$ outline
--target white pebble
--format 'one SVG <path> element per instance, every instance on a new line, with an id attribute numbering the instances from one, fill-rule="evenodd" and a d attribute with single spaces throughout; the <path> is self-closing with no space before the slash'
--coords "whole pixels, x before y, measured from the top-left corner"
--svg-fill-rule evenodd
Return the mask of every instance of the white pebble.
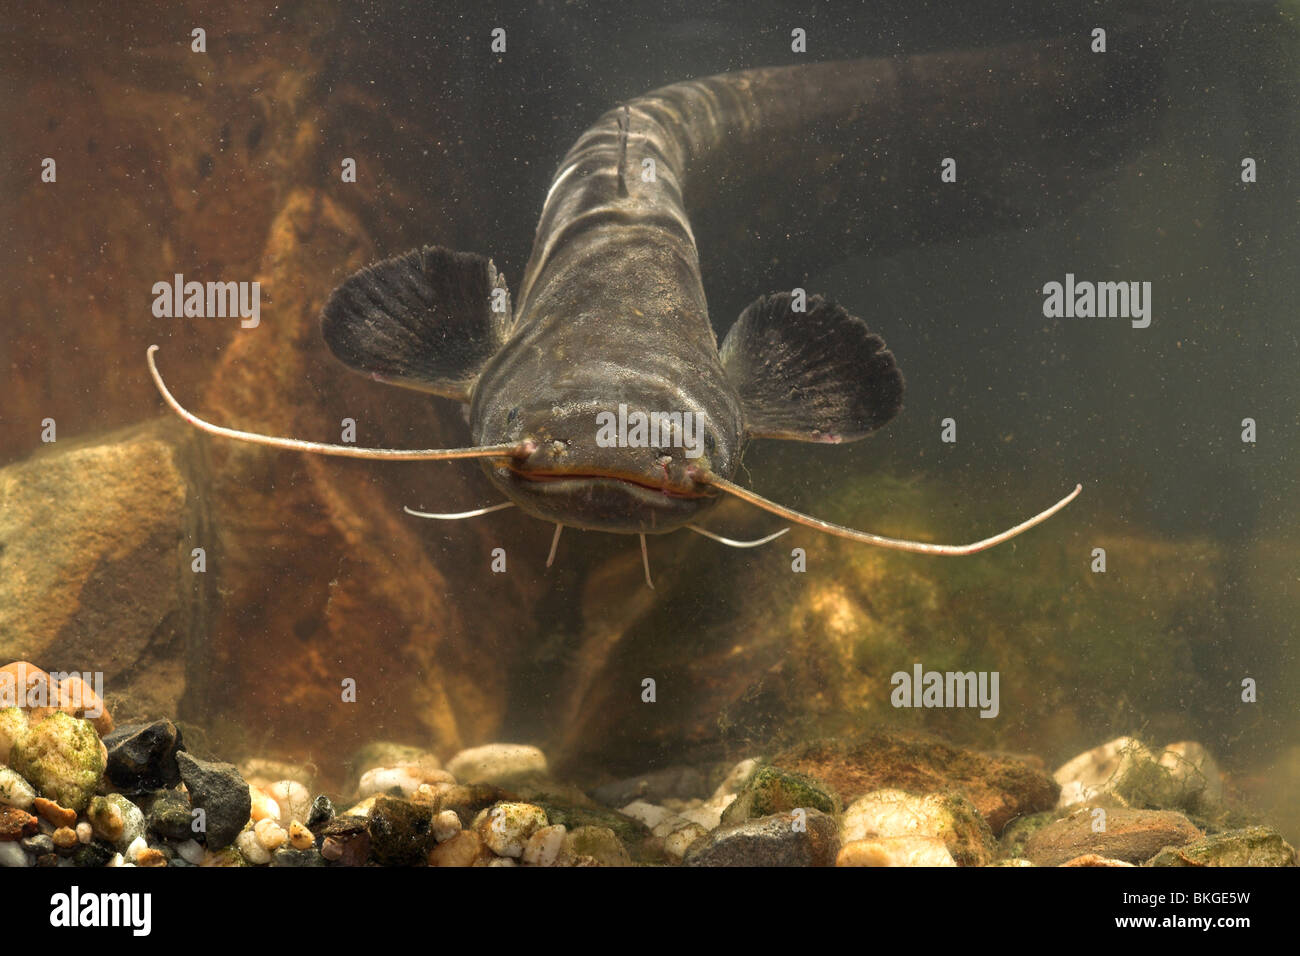
<path id="1" fill-rule="evenodd" d="M 138 861 L 141 855 L 149 848 L 146 840 L 142 837 L 136 837 L 128 846 L 125 855 L 127 859 L 134 863 Z"/>
<path id="2" fill-rule="evenodd" d="M 649 803 L 645 801 L 637 800 L 620 809 L 623 814 L 639 821 L 652 830 L 674 815 L 669 809 Z"/>
<path id="3" fill-rule="evenodd" d="M 1206 748 L 1197 742 L 1184 741 L 1169 744 L 1159 756 L 1159 765 L 1169 770 L 1175 781 L 1187 791 L 1200 793 L 1203 799 L 1217 803 L 1223 799 L 1223 782 L 1221 772 L 1215 760 Z"/>
<path id="4" fill-rule="evenodd" d="M 748 758 L 735 764 L 713 794 L 713 798 L 717 799 L 728 794 L 736 794 L 757 768 L 760 762 L 758 758 Z"/>
<path id="5" fill-rule="evenodd" d="M 272 785 L 268 790 L 269 796 L 278 803 L 279 813 L 277 821 L 282 827 L 286 827 L 294 820 L 305 822 L 309 816 L 312 802 L 310 791 L 303 784 L 290 780 L 282 780 Z"/>
<path id="6" fill-rule="evenodd" d="M 836 866 L 864 867 L 956 867 L 955 863 L 943 839 L 931 836 L 905 836 L 872 840 L 863 840 L 846 843 L 838 853 Z"/>
<path id="7" fill-rule="evenodd" d="M 262 865 L 270 862 L 271 854 L 259 844 L 256 834 L 252 828 L 243 830 L 236 839 L 235 846 L 248 862 L 257 865 Z"/>
<path id="8" fill-rule="evenodd" d="M 538 747 L 516 744 L 497 743 L 461 750 L 448 763 L 446 768 L 457 781 L 468 783 L 497 783 L 525 774 L 547 774 L 548 766 L 544 753 Z"/>
<path id="9" fill-rule="evenodd" d="M 254 832 L 257 843 L 264 849 L 268 851 L 273 851 L 279 848 L 287 838 L 287 832 L 273 820 L 268 818 L 260 821 L 254 826 Z"/>
<path id="10" fill-rule="evenodd" d="M 105 866 L 110 867 L 122 867 L 130 865 L 126 863 L 125 859 L 121 853 L 115 853 Z"/>
<path id="11" fill-rule="evenodd" d="M 34 788 L 19 774 L 11 768 L 0 766 L 0 805 L 6 805 L 28 810 L 32 805 L 36 796 Z"/>
<path id="12" fill-rule="evenodd" d="M 439 769 L 433 769 L 417 764 L 408 764 L 395 767 L 378 767 L 367 771 L 362 775 L 359 785 L 359 797 L 388 794 L 396 790 L 408 798 L 413 797 L 422 785 L 431 784 L 454 783 L 455 779 L 449 772 Z"/>
<path id="13" fill-rule="evenodd" d="M 277 802 L 267 793 L 258 787 L 249 786 L 251 803 L 250 818 L 255 822 L 268 818 L 278 822 L 281 817 L 281 809 Z"/>
<path id="14" fill-rule="evenodd" d="M 92 841 L 93 835 L 93 827 L 89 822 L 83 821 L 76 824 L 75 830 L 79 843 L 84 844 L 88 844 Z"/>
<path id="15" fill-rule="evenodd" d="M 185 861 L 195 865 L 201 864 L 205 856 L 206 850 L 202 845 L 193 840 L 187 840 L 175 846 L 177 852 Z"/>
<path id="16" fill-rule="evenodd" d="M 19 843 L 15 841 L 0 842 L 0 867 L 28 867 L 34 865 L 34 862 L 23 849 Z"/>
<path id="17" fill-rule="evenodd" d="M 503 858 L 498 857 L 489 861 L 486 865 L 490 867 L 510 867 L 518 865 L 515 859 Z"/>
<path id="18" fill-rule="evenodd" d="M 445 842 L 460 833 L 462 829 L 460 818 L 454 811 L 446 810 L 440 812 L 433 817 L 432 824 L 432 830 L 435 840 L 439 843 Z"/>
<path id="19" fill-rule="evenodd" d="M 558 858 L 564 842 L 566 827 L 562 825 L 550 825 L 537 830 L 528 840 L 525 846 L 522 858 L 523 863 L 536 866 L 553 866 Z"/>

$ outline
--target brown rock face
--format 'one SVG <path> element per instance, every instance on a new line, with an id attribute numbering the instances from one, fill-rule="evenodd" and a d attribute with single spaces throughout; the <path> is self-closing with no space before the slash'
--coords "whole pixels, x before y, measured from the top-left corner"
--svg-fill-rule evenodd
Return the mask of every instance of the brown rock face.
<path id="1" fill-rule="evenodd" d="M 1060 788 L 1048 774 L 1014 757 L 988 755 L 950 745 L 923 735 L 900 735 L 880 733 L 853 744 L 836 741 L 817 741 L 774 757 L 774 764 L 816 777 L 835 790 L 846 803 L 872 790 L 894 788 L 920 794 L 957 790 L 973 804 L 996 836 L 1013 817 L 1053 808 Z"/>
<path id="2" fill-rule="evenodd" d="M 189 435 L 179 422 L 168 419 L 113 433 L 93 442 L 58 441 L 50 450 L 0 471 L 0 654 L 35 661 L 51 671 L 103 671 L 107 696 L 129 695 L 141 709 L 175 712 L 186 686 L 186 648 L 197 627 L 206 581 L 190 571 L 189 547 L 197 526 L 198 505 L 193 496 Z"/>
<path id="3" fill-rule="evenodd" d="M 1135 864 L 1150 859 L 1166 846 L 1181 846 L 1201 837 L 1202 833 L 1184 815 L 1170 811 L 1133 810 L 1114 808 L 1105 810 L 1104 829 L 1097 830 L 1098 819 L 1092 810 L 1085 809 L 1045 826 L 1030 837 L 1025 846 L 1025 857 L 1040 866 L 1056 866 L 1089 854 Z"/>

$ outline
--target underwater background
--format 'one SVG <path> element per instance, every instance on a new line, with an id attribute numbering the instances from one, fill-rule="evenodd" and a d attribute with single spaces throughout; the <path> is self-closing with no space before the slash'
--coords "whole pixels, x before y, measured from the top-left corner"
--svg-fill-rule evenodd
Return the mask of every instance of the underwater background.
<path id="1" fill-rule="evenodd" d="M 668 767 L 713 765 L 876 731 L 927 730 L 960 747 L 1033 755 L 1049 770 L 1108 740 L 1197 741 L 1215 756 L 1233 800 L 1300 840 L 1300 666 L 1291 637 L 1300 612 L 1298 225 L 1300 6 L 1249 2 L 1165 4 L 880 3 L 861 13 L 756 2 L 730 14 L 687 3 L 608 10 L 597 4 L 251 3 L 219 8 L 191 3 L 12 8 L 0 47 L 0 373 L 0 658 L 61 670 L 100 671 L 116 723 L 170 717 L 207 752 L 310 766 L 322 788 L 346 788 L 366 744 L 396 740 L 446 757 L 472 745 L 505 740 L 541 747 L 555 775 L 585 787 Z M 354 463 L 249 447 L 201 435 L 165 411 L 146 371 L 145 348 L 156 343 L 168 385 L 196 414 L 228 426 L 327 442 L 353 417 L 362 445 L 417 448 L 466 445 L 466 422 L 454 403 L 365 381 L 334 362 L 318 335 L 318 312 L 332 288 L 363 264 L 428 243 L 489 255 L 517 287 L 551 177 L 569 145 L 608 107 L 669 82 L 744 68 L 999 45 L 1122 21 L 1144 23 L 1159 39 L 1162 80 L 1134 146 L 1079 208 L 1044 224 L 857 256 L 818 249 L 819 268 L 793 276 L 757 257 L 759 224 L 692 209 L 711 314 L 719 335 L 756 295 L 797 285 L 834 298 L 884 337 L 908 380 L 904 411 L 877 435 L 842 447 L 756 441 L 737 480 L 808 514 L 886 535 L 968 541 L 1020 521 L 1082 482 L 1084 495 L 1043 527 L 992 551 L 963 559 L 892 554 L 796 528 L 770 547 L 741 552 L 683 533 L 649 539 L 656 590 L 645 588 L 635 538 L 571 531 L 546 569 L 552 527 L 513 510 L 459 523 L 418 522 L 401 507 L 453 512 L 495 503 L 476 463 Z M 1152 282 L 1153 322 L 1044 318 L 1042 286 L 1066 277 Z M 154 318 L 151 287 L 178 272 L 190 280 L 260 280 L 262 320 Z M 918 662 L 931 671 L 998 671 L 1001 712 L 892 707 L 890 676 Z M 730 500 L 707 523 L 732 538 L 761 537 L 781 523 Z M 489 32 L 499 21 L 510 29 L 507 54 L 488 55 Z M 794 181 L 780 201 L 796 205 L 818 184 Z M 809 30 L 810 53 L 790 51 L 791 26 Z M 340 158 L 357 158 L 357 182 L 340 183 Z M 41 157 L 57 157 L 57 183 L 40 181 Z M 208 53 L 190 52 L 192 27 L 207 29 Z M 339 704 L 342 679 L 356 679 L 357 702 Z M 791 548 L 807 551 L 807 572 L 791 574 Z M 506 548 L 508 572 L 490 571 L 492 549 Z M 1242 158 L 1257 160 L 1258 181 L 1242 182 Z M 656 680 L 657 702 L 642 701 L 644 678 Z M 206 571 L 192 571 L 193 548 L 205 549 Z"/>

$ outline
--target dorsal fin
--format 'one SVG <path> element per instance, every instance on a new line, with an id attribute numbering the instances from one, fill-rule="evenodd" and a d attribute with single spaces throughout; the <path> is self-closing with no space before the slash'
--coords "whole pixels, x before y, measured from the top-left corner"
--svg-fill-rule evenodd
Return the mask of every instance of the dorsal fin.
<path id="1" fill-rule="evenodd" d="M 882 339 L 870 331 L 864 322 L 821 296 L 808 296 L 804 312 L 794 312 L 792 294 L 784 292 L 760 297 L 745 310 L 725 338 L 720 352 L 724 368 L 741 396 L 747 433 L 751 436 L 822 442 L 853 441 L 884 425 L 901 409 L 903 377 Z"/>
<path id="2" fill-rule="evenodd" d="M 374 379 L 466 401 L 481 369 L 505 342 L 512 313 L 504 281 L 490 260 L 480 255 L 427 246 L 368 266 L 356 273 L 335 289 L 322 311 L 321 332 L 333 354 L 350 368 Z"/>

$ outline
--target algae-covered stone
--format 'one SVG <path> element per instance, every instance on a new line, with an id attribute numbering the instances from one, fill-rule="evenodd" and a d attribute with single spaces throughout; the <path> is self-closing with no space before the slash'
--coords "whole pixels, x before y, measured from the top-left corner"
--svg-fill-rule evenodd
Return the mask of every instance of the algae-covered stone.
<path id="1" fill-rule="evenodd" d="M 119 792 L 92 798 L 87 809 L 87 816 L 91 823 L 96 837 L 114 845 L 122 852 L 145 833 L 145 819 L 141 810 L 133 803 Z"/>
<path id="2" fill-rule="evenodd" d="M 631 866 L 633 862 L 622 842 L 610 828 L 595 826 L 581 826 L 565 833 L 557 861 L 562 865 L 591 864 L 603 866 Z"/>
<path id="3" fill-rule="evenodd" d="M 984 866 L 997 856 L 997 845 L 990 829 L 969 801 L 957 794 L 932 794 L 920 796 L 893 789 L 875 791 L 858 799 L 846 809 L 842 823 L 844 842 L 910 837 L 936 838 L 942 841 L 956 863 L 962 866 Z"/>
<path id="4" fill-rule="evenodd" d="M 0 766 L 0 805 L 16 807 L 25 810 L 31 808 L 36 799 L 35 790 L 23 777 L 11 768 Z"/>
<path id="5" fill-rule="evenodd" d="M 148 802 L 146 821 L 148 830 L 161 838 L 177 841 L 188 840 L 192 835 L 192 810 L 188 797 L 179 790 L 162 790 L 155 793 Z"/>
<path id="6" fill-rule="evenodd" d="M 448 761 L 447 769 L 459 782 L 501 784 L 524 777 L 545 775 L 548 769 L 545 754 L 536 746 L 504 743 L 493 743 L 460 751 Z"/>
<path id="7" fill-rule="evenodd" d="M 385 866 L 419 866 L 435 844 L 431 808 L 395 797 L 378 796 L 370 810 L 368 831 L 371 839 L 371 852 L 376 861 Z"/>
<path id="8" fill-rule="evenodd" d="M 56 711 L 39 721 L 32 722 L 14 743 L 10 756 L 10 765 L 37 789 L 42 795 L 76 811 L 82 811 L 87 806 L 105 770 L 105 753 L 99 737 L 90 723 Z"/>
<path id="9" fill-rule="evenodd" d="M 1166 847 L 1147 862 L 1147 866 L 1191 866 L 1214 867 L 1255 866 L 1268 867 L 1287 867 L 1296 865 L 1295 849 L 1283 839 L 1280 833 L 1270 827 L 1255 826 L 1217 834 L 1177 847 Z"/>
<path id="10" fill-rule="evenodd" d="M 1056 819 L 1056 811 L 1045 811 L 1020 817 L 1007 824 L 1002 833 L 999 841 L 1003 855 L 1012 859 L 1023 857 L 1025 844 L 1032 835 Z"/>
<path id="11" fill-rule="evenodd" d="M 957 792 L 969 799 L 995 835 L 1014 817 L 1054 808 L 1060 788 L 1048 774 L 1021 759 L 1008 755 L 985 754 L 951 745 L 930 735 L 880 732 L 854 741 L 824 740 L 804 744 L 773 759 L 774 764 L 806 774 L 823 782 L 846 802 L 878 789 L 898 789 L 913 793 Z"/>
<path id="12" fill-rule="evenodd" d="M 26 712 L 20 708 L 15 706 L 0 708 L 0 763 L 8 763 L 13 744 L 26 730 L 29 722 Z"/>
<path id="13" fill-rule="evenodd" d="M 743 784 L 735 800 L 728 805 L 721 815 L 721 825 L 728 825 L 755 818 L 798 809 L 813 809 L 830 814 L 839 813 L 840 807 L 837 798 L 820 782 L 806 775 L 772 766 L 761 766 L 753 772 Z"/>
<path id="14" fill-rule="evenodd" d="M 696 841 L 685 854 L 683 864 L 690 866 L 777 866 L 788 867 L 833 865 L 840 846 L 838 827 L 834 818 L 815 810 L 805 812 L 782 813 L 717 828 L 705 838 Z"/>
<path id="15" fill-rule="evenodd" d="M 634 856 L 639 855 L 639 848 L 651 835 L 650 829 L 642 822 L 623 813 L 598 807 L 582 807 L 553 803 L 543 798 L 535 802 L 544 809 L 550 824 L 564 826 L 570 830 L 586 827 L 600 827 L 610 829 Z"/>
<path id="16" fill-rule="evenodd" d="M 1119 737 L 1076 756 L 1057 769 L 1053 776 L 1061 788 L 1059 806 L 1064 807 L 1095 799 L 1098 795 L 1114 791 L 1117 785 L 1136 768 L 1139 772 L 1156 766 L 1151 752 L 1139 741 L 1130 737 Z"/>
<path id="17" fill-rule="evenodd" d="M 542 807 L 526 803 L 502 802 L 480 813 L 475 822 L 477 830 L 487 848 L 499 856 L 514 858 L 522 857 L 527 840 L 538 830 L 549 825 L 548 815 Z"/>

